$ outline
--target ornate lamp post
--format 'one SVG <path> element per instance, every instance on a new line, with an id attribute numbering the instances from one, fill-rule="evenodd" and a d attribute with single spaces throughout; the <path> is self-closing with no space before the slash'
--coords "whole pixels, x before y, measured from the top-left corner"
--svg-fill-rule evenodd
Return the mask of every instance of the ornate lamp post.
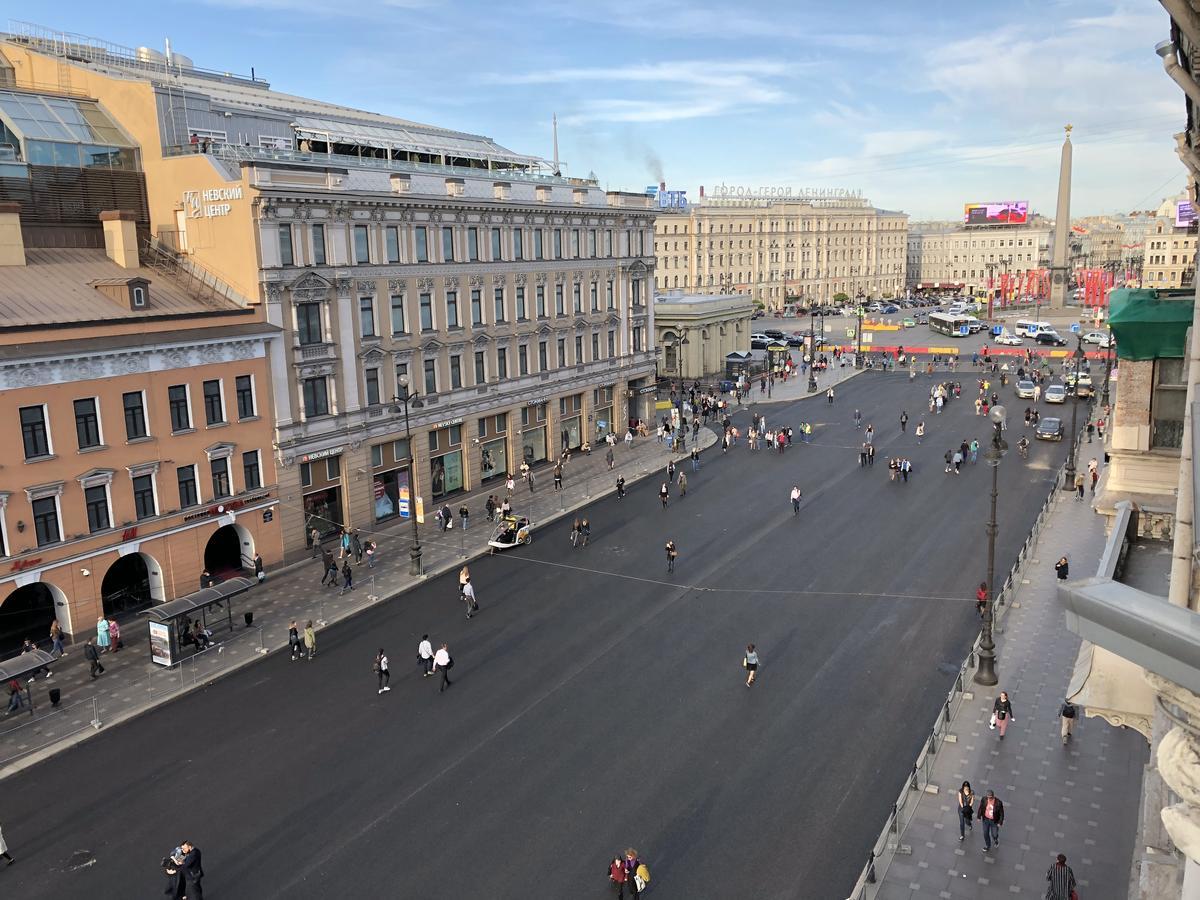
<path id="1" fill-rule="evenodd" d="M 416 511 L 415 480 L 414 473 L 415 456 L 411 440 L 411 432 L 409 416 L 409 408 L 420 409 L 425 405 L 420 398 L 409 390 L 409 380 L 407 375 L 402 375 L 399 380 L 400 395 L 394 398 L 394 402 L 403 403 L 406 441 L 409 449 L 410 468 L 410 504 L 409 517 L 412 528 L 413 540 L 410 552 L 410 575 L 419 577 L 422 573 L 422 551 L 419 539 L 419 532 Z"/>
<path id="2" fill-rule="evenodd" d="M 809 374 L 808 389 L 810 393 L 815 393 L 818 389 L 815 373 L 816 351 L 816 347 L 815 310 L 810 311 L 810 325 L 809 358 L 808 362 L 809 368 Z"/>
<path id="3" fill-rule="evenodd" d="M 1078 399 L 1077 392 L 1072 392 L 1072 401 L 1071 435 L 1072 439 L 1071 449 L 1065 472 L 1065 487 L 1073 490 L 1075 481 L 1078 443 L 1077 418 Z M 1084 352 L 1082 348 L 1082 335 L 1077 335 L 1077 347 L 1072 356 L 1077 385 L 1081 362 L 1084 358 Z"/>
<path id="4" fill-rule="evenodd" d="M 999 404 L 989 412 L 993 431 L 991 445 L 985 453 L 985 459 L 992 472 L 990 502 L 990 517 L 986 527 L 988 539 L 987 586 L 987 601 L 979 647 L 979 662 L 974 678 L 975 683 L 987 686 L 997 685 L 995 645 L 993 635 L 995 591 L 994 587 L 995 571 L 995 542 L 998 531 L 997 516 L 998 482 L 998 467 L 1008 444 L 1001 438 L 1007 411 Z"/>
<path id="5" fill-rule="evenodd" d="M 1108 338 L 1107 345 L 1105 349 L 1105 373 L 1101 396 L 1101 404 L 1102 408 L 1106 408 L 1109 404 L 1109 387 L 1111 376 L 1111 372 L 1113 341 L 1111 327 L 1107 327 Z"/>

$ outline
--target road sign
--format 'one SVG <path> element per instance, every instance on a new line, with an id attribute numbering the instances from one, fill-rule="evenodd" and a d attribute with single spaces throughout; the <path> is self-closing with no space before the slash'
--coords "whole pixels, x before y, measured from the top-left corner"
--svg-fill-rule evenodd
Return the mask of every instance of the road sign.
<path id="1" fill-rule="evenodd" d="M 846 328 L 845 333 L 847 338 L 853 338 L 855 335 L 855 330 L 850 328 Z"/>
<path id="2" fill-rule="evenodd" d="M 1071 324 L 1070 329 L 1071 333 L 1078 333 L 1082 330 L 1080 324 L 1076 322 Z"/>

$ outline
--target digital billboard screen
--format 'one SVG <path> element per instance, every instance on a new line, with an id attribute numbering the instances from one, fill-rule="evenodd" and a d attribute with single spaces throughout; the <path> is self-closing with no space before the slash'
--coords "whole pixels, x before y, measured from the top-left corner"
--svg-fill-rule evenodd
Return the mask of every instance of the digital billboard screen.
<path id="1" fill-rule="evenodd" d="M 1028 213 L 1028 201 L 1008 201 L 1004 202 L 964 204 L 964 223 L 970 225 L 1018 225 L 1027 223 Z"/>
<path id="2" fill-rule="evenodd" d="M 1176 219 L 1175 223 L 1176 227 L 1188 227 L 1194 223 L 1197 217 L 1195 209 L 1190 201 L 1177 201 L 1176 206 Z"/>

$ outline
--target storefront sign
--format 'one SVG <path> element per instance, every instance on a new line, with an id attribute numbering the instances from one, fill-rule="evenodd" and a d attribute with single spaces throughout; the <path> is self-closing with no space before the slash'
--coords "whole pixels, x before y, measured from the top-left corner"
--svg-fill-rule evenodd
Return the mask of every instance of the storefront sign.
<path id="1" fill-rule="evenodd" d="M 269 498 L 270 492 L 250 497 L 234 499 L 222 504 L 216 504 L 200 511 L 184 516 L 183 521 L 187 522 L 210 517 L 239 510 L 246 506 Z"/>
<path id="2" fill-rule="evenodd" d="M 534 407 L 544 405 L 548 402 L 549 397 L 544 397 L 529 401 L 526 404 L 527 407 Z"/>
<path id="3" fill-rule="evenodd" d="M 43 559 L 42 557 L 28 559 L 15 561 L 12 566 L 11 571 L 16 572 L 21 571 L 25 569 L 34 567 L 42 563 Z"/>
<path id="4" fill-rule="evenodd" d="M 273 509 L 268 509 L 263 511 L 262 519 L 264 523 L 269 523 L 273 521 Z"/>
<path id="5" fill-rule="evenodd" d="M 149 641 L 153 663 L 167 667 L 172 666 L 174 662 L 172 650 L 171 629 L 170 623 L 150 621 L 149 626 Z"/>
<path id="6" fill-rule="evenodd" d="M 636 393 L 644 395 L 654 393 L 657 389 L 657 385 L 652 384 L 637 389 Z"/>
<path id="7" fill-rule="evenodd" d="M 340 455 L 344 450 L 344 446 L 338 446 L 300 455 L 298 462 L 305 463 L 333 456 Z"/>
<path id="8" fill-rule="evenodd" d="M 138 531 L 137 526 L 130 526 L 132 527 L 125 528 L 121 538 L 122 542 L 126 542 L 136 538 Z"/>
<path id="9" fill-rule="evenodd" d="M 241 184 L 226 188 L 216 188 L 197 191 L 183 191 L 183 198 L 184 205 L 187 211 L 187 216 L 191 219 L 229 216 L 233 205 L 227 201 L 243 199 L 243 190 Z"/>
<path id="10" fill-rule="evenodd" d="M 436 429 L 442 429 L 461 424 L 465 420 L 460 416 L 455 418 L 441 422 L 436 423 L 433 427 Z"/>

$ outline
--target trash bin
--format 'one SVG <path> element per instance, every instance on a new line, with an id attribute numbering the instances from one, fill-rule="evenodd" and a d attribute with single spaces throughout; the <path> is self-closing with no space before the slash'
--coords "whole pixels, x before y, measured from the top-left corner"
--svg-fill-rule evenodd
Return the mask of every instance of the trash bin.
<path id="1" fill-rule="evenodd" d="M 248 611 L 244 613 L 244 619 L 246 627 L 252 627 L 254 612 Z"/>
<path id="2" fill-rule="evenodd" d="M 51 688 L 48 692 L 50 702 L 52 707 L 58 707 L 61 701 L 61 690 L 58 688 Z"/>

